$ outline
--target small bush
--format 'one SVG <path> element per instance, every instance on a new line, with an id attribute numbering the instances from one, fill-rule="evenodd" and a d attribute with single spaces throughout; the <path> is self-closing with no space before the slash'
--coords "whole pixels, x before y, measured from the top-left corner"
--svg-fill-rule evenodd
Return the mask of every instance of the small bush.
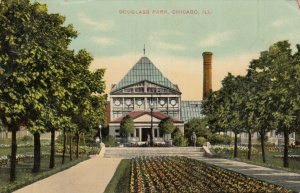
<path id="1" fill-rule="evenodd" d="M 90 155 L 94 154 L 98 154 L 100 149 L 97 147 L 81 146 L 79 146 L 79 154 L 86 154 Z M 56 153 L 61 154 L 62 154 L 63 150 L 63 146 L 58 144 L 56 146 Z M 73 146 L 72 149 L 72 153 L 76 154 L 76 146 Z M 69 146 L 66 146 L 66 154 L 69 154 Z"/>
<path id="2" fill-rule="evenodd" d="M 105 141 L 103 141 L 106 147 L 116 147 L 117 146 L 117 142 L 116 138 L 110 135 L 109 135 L 103 140 Z"/>
<path id="3" fill-rule="evenodd" d="M 184 147 L 188 145 L 188 140 L 185 138 L 184 138 L 183 134 L 179 131 L 180 132 L 176 132 L 173 137 L 173 143 L 175 146 Z"/>
<path id="4" fill-rule="evenodd" d="M 231 144 L 233 140 L 232 137 L 218 134 L 213 134 L 209 136 L 208 141 L 212 144 Z M 238 140 L 239 142 L 239 137 Z"/>
<path id="5" fill-rule="evenodd" d="M 197 143 L 201 146 L 203 146 L 203 144 L 207 141 L 206 138 L 202 137 L 198 137 L 197 139 Z"/>

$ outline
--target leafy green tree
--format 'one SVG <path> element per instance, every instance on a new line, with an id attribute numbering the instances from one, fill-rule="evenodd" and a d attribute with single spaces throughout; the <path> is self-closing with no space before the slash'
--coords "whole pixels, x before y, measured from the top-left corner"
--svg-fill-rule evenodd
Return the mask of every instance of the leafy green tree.
<path id="1" fill-rule="evenodd" d="M 251 124 L 256 132 L 258 132 L 260 136 L 261 147 L 262 153 L 262 158 L 264 163 L 266 162 L 265 149 L 265 141 L 266 133 L 276 128 L 276 120 L 273 114 L 274 104 L 270 97 L 269 98 L 269 93 L 273 91 L 271 86 L 272 82 L 271 78 L 267 75 L 269 67 L 268 66 L 270 59 L 268 56 L 267 52 L 262 52 L 259 58 L 251 61 L 248 72 L 248 75 L 253 83 L 252 89 L 253 93 L 250 98 L 250 103 L 247 108 L 251 111 L 250 118 Z"/>
<path id="2" fill-rule="evenodd" d="M 169 117 L 165 117 L 167 118 L 162 119 L 158 126 L 160 127 L 158 128 L 162 131 L 163 131 L 164 134 L 171 134 L 175 129 L 174 123 L 173 122 L 171 118 Z"/>
<path id="3" fill-rule="evenodd" d="M 215 129 L 219 128 L 227 134 L 228 129 L 234 133 L 234 157 L 237 157 L 237 146 L 238 140 L 237 136 L 243 131 L 243 125 L 241 119 L 241 109 L 239 108 L 240 102 L 240 93 L 239 91 L 242 80 L 241 76 L 236 77 L 229 73 L 228 76 L 223 79 L 222 83 L 222 87 L 219 91 L 213 92 L 203 104 L 203 113 L 207 116 L 209 127 Z"/>
<path id="4" fill-rule="evenodd" d="M 1 119 L 3 123 L 12 133 L 11 171 L 10 176 L 11 181 L 15 181 L 16 156 L 17 150 L 16 137 L 16 133 L 21 126 L 27 126 L 28 122 L 33 122 L 39 118 L 43 109 L 45 109 L 48 99 L 49 84 L 55 82 L 55 77 L 59 77 L 63 72 L 61 63 L 57 63 L 55 59 L 59 54 L 62 48 L 66 48 L 72 38 L 76 36 L 76 32 L 72 28 L 72 26 L 62 26 L 64 18 L 56 14 L 48 14 L 46 6 L 36 2 L 32 3 L 28 0 L 18 0 L 14 1 L 0 1 L 0 48 L 0 61 L 1 65 L 0 70 L 0 80 L 1 84 L 0 99 L 0 109 Z M 42 127 L 33 127 L 37 129 Z M 61 41 L 62 39 L 67 41 Z"/>
<path id="5" fill-rule="evenodd" d="M 272 119 L 268 121 L 273 122 L 272 127 L 273 129 L 277 128 L 277 133 L 283 133 L 284 139 L 284 152 L 283 167 L 289 167 L 288 158 L 289 135 L 299 129 L 299 109 L 300 99 L 299 95 L 300 85 L 299 87 L 300 80 L 299 76 L 300 68 L 300 54 L 299 50 L 300 46 L 297 46 L 298 50 L 295 54 L 292 54 L 292 50 L 288 41 L 281 41 L 272 45 L 269 50 L 263 52 L 255 65 L 251 68 L 257 76 L 263 76 L 268 84 L 268 88 L 264 92 L 268 106 L 270 108 L 270 112 Z"/>
<path id="6" fill-rule="evenodd" d="M 128 115 L 126 115 L 122 120 L 120 124 L 120 132 L 121 136 L 126 137 L 128 139 L 130 136 L 134 131 L 134 123 L 132 118 Z"/>
<path id="7" fill-rule="evenodd" d="M 73 121 L 77 126 L 74 132 L 76 139 L 76 156 L 78 159 L 79 137 L 80 133 L 88 132 L 92 129 L 97 128 L 100 123 L 104 126 L 104 110 L 106 98 L 106 95 L 100 96 L 104 93 L 105 85 L 103 78 L 105 70 L 101 69 L 97 70 L 94 72 L 90 72 L 89 67 L 90 64 L 93 59 L 91 55 L 85 50 L 80 50 L 76 56 L 75 54 L 74 61 L 76 64 L 76 68 L 73 69 L 73 76 L 69 79 L 75 84 L 70 88 L 71 94 L 72 92 L 71 100 L 76 106 L 77 108 L 72 110 L 71 115 Z"/>
<path id="8" fill-rule="evenodd" d="M 225 111 L 223 113 L 224 119 L 223 126 L 224 126 L 230 129 L 234 134 L 234 157 L 237 157 L 237 152 L 238 134 L 242 133 L 244 130 L 243 123 L 241 120 L 241 115 L 240 102 L 241 104 L 240 95 L 240 88 L 242 84 L 242 79 L 244 78 L 240 76 L 236 76 L 236 77 L 229 73 L 227 77 L 226 76 L 222 82 L 222 87 L 221 92 L 223 93 L 224 101 L 223 106 Z"/>

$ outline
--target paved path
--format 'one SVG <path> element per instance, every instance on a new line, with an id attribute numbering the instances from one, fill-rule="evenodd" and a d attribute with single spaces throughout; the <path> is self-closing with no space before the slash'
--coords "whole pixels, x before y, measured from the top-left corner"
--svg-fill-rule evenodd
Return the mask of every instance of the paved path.
<path id="1" fill-rule="evenodd" d="M 228 169 L 237 172 L 253 177 L 257 179 L 261 180 L 282 186 L 300 193 L 300 174 L 283 171 L 254 165 L 236 161 L 226 159 L 212 158 L 203 158 L 205 157 L 197 159 L 199 160 Z"/>
<path id="2" fill-rule="evenodd" d="M 34 183 L 14 192 L 16 193 L 102 193 L 111 179 L 117 167 L 121 160 L 120 158 L 103 158 L 96 156 L 88 160 L 80 163 L 68 169 L 44 179 Z"/>

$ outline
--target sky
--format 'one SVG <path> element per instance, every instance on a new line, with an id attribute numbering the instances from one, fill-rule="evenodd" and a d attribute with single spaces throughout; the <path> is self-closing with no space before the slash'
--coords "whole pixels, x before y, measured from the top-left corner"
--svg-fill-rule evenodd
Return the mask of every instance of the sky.
<path id="1" fill-rule="evenodd" d="M 47 5 L 50 13 L 58 13 L 66 17 L 66 24 L 73 24 L 79 35 L 71 44 L 71 48 L 78 50 L 85 48 L 93 55 L 94 59 L 91 65 L 91 70 L 106 68 L 105 79 L 107 87 L 105 92 L 110 93 L 111 85 L 118 83 L 129 70 L 143 55 L 144 43 L 146 48 L 146 55 L 161 71 L 169 80 L 178 85 L 182 93 L 182 100 L 202 100 L 203 61 L 202 53 L 206 51 L 213 51 L 213 64 L 212 68 L 213 82 L 213 90 L 218 90 L 221 86 L 221 81 L 229 72 L 235 75 L 244 75 L 251 60 L 259 57 L 260 52 L 269 48 L 273 43 L 283 40 L 289 40 L 293 48 L 300 43 L 300 7 L 297 0 L 188 0 L 184 1 L 160 0 L 146 0 L 142 1 L 132 0 L 48 0 L 36 0 Z"/>

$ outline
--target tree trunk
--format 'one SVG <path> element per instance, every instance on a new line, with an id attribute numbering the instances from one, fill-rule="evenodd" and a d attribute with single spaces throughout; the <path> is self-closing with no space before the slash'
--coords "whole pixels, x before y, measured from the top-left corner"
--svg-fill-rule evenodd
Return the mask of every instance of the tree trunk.
<path id="1" fill-rule="evenodd" d="M 38 132 L 36 132 L 32 135 L 34 135 L 34 164 L 32 170 L 33 173 L 36 173 L 40 171 L 41 159 L 41 150 L 40 137 L 40 133 Z"/>
<path id="2" fill-rule="evenodd" d="M 79 132 L 76 132 L 76 159 L 78 159 L 79 155 Z"/>
<path id="3" fill-rule="evenodd" d="M 55 129 L 53 128 L 51 128 L 51 146 L 50 155 L 50 159 L 49 168 L 51 168 L 51 169 L 55 167 Z"/>
<path id="4" fill-rule="evenodd" d="M 283 165 L 285 167 L 289 167 L 288 152 L 289 138 L 289 134 L 287 130 L 288 129 L 284 129 L 284 150 Z"/>
<path id="5" fill-rule="evenodd" d="M 265 140 L 265 135 L 264 131 L 262 131 L 260 132 L 261 138 L 261 143 L 262 155 L 263 163 L 266 163 L 265 152 L 265 143 L 264 138 Z"/>
<path id="6" fill-rule="evenodd" d="M 11 146 L 11 150 L 10 167 L 10 180 L 11 182 L 15 181 L 16 177 L 16 161 L 17 145 L 16 136 L 17 128 L 12 128 L 12 133 Z"/>
<path id="7" fill-rule="evenodd" d="M 248 135 L 248 160 L 251 160 L 251 156 L 252 146 L 252 138 L 251 140 L 252 136 L 251 130 L 249 130 Z"/>
<path id="8" fill-rule="evenodd" d="M 237 133 L 234 133 L 234 156 L 236 159 L 237 155 Z"/>
<path id="9" fill-rule="evenodd" d="M 72 161 L 72 133 L 69 133 L 69 160 Z"/>
<path id="10" fill-rule="evenodd" d="M 65 162 L 65 158 L 66 146 L 66 138 L 65 129 L 63 129 L 63 145 L 62 160 L 62 164 L 66 163 Z"/>

